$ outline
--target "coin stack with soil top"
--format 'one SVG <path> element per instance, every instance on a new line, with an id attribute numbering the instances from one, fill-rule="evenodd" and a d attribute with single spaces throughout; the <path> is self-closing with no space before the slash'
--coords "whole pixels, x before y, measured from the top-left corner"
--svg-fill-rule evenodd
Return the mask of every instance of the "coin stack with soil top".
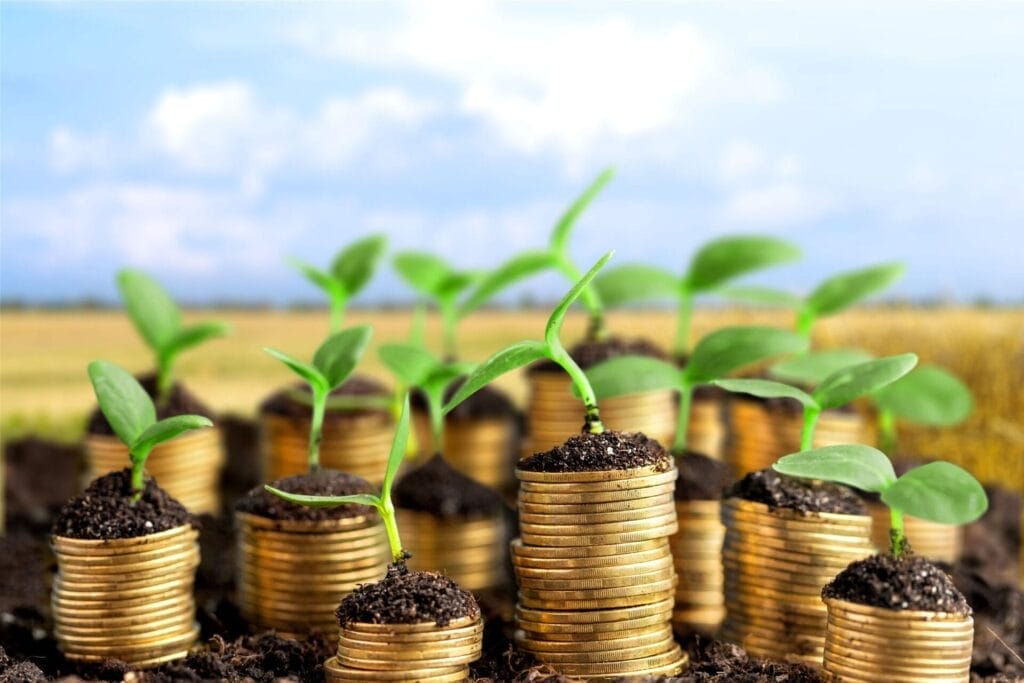
<path id="1" fill-rule="evenodd" d="M 435 455 L 424 463 L 404 474 L 394 486 L 393 497 L 397 510 L 397 521 L 402 538 L 406 539 L 405 549 L 412 555 L 408 562 L 412 569 L 438 571 L 450 576 L 467 590 L 479 590 L 508 583 L 506 564 L 508 536 L 506 506 L 496 492 L 461 473 L 448 464 L 444 456 Z"/>
<path id="2" fill-rule="evenodd" d="M 523 455 L 550 450 L 564 443 L 567 438 L 579 433 L 584 410 L 580 399 L 573 395 L 571 381 L 558 364 L 545 359 L 530 367 L 528 373 L 530 396 L 527 411 L 527 440 L 523 445 Z M 667 447 L 671 443 L 676 429 L 676 398 L 671 390 L 666 389 L 607 399 L 601 405 L 602 420 L 608 429 L 623 432 L 640 432 L 648 435 Z M 628 341 L 612 337 L 604 341 L 585 340 L 575 345 L 569 352 L 572 358 L 584 371 L 601 362 L 621 355 L 635 355 L 663 358 L 664 354 L 657 348 L 644 340 Z"/>
<path id="3" fill-rule="evenodd" d="M 235 518 L 238 531 L 237 598 L 241 614 L 249 623 L 297 637 L 306 635 L 312 629 L 333 633 L 333 612 L 339 601 L 361 584 L 383 577 L 388 561 L 389 551 L 382 523 L 376 511 L 371 507 L 356 505 L 322 508 L 305 507 L 288 502 L 257 486 L 237 502 Z M 290 493 L 313 495 L 347 495 L 373 492 L 373 486 L 359 477 L 327 470 L 316 470 L 310 473 L 275 480 L 271 486 Z"/>
<path id="4" fill-rule="evenodd" d="M 186 656 L 199 634 L 193 595 L 194 572 L 199 564 L 198 534 L 187 509 L 148 479 L 136 501 L 129 469 L 100 476 L 80 495 L 63 507 L 55 523 L 51 543 L 59 567 L 53 583 L 52 606 L 55 639 L 66 658 L 90 663 L 119 658 L 135 667 L 149 667 Z"/>
<path id="5" fill-rule="evenodd" d="M 687 661 L 673 637 L 671 619 L 677 582 L 668 537 L 678 530 L 673 495 L 677 473 L 673 460 L 657 442 L 640 434 L 605 432 L 580 434 L 559 447 L 521 460 L 516 473 L 521 485 L 518 501 L 521 537 L 512 542 L 512 558 L 519 588 L 515 640 L 519 647 L 566 675 L 600 679 L 631 675 L 679 673 Z"/>
<path id="6" fill-rule="evenodd" d="M 330 394 L 324 418 L 320 454 L 322 467 L 350 473 L 379 485 L 381 474 L 385 469 L 394 428 L 394 419 L 387 405 L 391 395 L 381 383 L 355 375 Z M 263 435 L 266 479 L 276 479 L 305 472 L 308 467 L 307 458 L 312 408 L 306 397 L 310 396 L 308 386 L 298 384 L 269 396 L 260 406 L 260 419 Z"/>
<path id="7" fill-rule="evenodd" d="M 480 611 L 472 595 L 450 578 L 435 573 L 411 571 L 402 563 L 389 566 L 385 579 L 362 586 L 342 601 L 335 612 L 340 627 L 337 654 L 324 663 L 327 683 L 382 681 L 417 681 L 423 683 L 465 682 L 469 676 L 469 664 L 481 656 L 483 626 Z"/>
<path id="8" fill-rule="evenodd" d="M 686 442 L 692 451 L 703 454 L 716 460 L 724 460 L 727 432 L 723 417 L 723 409 L 726 394 L 716 387 L 703 385 L 694 388 L 693 393 L 687 430 Z"/>
<path id="9" fill-rule="evenodd" d="M 870 540 L 871 520 L 862 501 L 847 487 L 786 477 L 768 469 L 749 474 L 732 487 L 722 505 L 722 518 L 726 531 L 722 554 L 725 579 L 726 616 L 721 637 L 739 644 L 754 655 L 783 660 L 794 655 L 811 664 L 820 664 L 825 641 L 826 609 L 820 598 L 821 589 L 851 562 L 871 555 L 875 550 Z"/>

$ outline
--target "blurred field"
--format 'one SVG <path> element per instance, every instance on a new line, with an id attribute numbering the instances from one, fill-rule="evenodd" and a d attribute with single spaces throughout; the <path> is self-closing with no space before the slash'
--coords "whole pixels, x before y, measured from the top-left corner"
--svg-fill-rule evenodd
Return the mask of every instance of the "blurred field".
<path id="1" fill-rule="evenodd" d="M 821 322 L 816 341 L 817 347 L 858 346 L 879 354 L 914 351 L 925 361 L 939 362 L 964 378 L 976 394 L 977 411 L 966 425 L 951 431 L 901 429 L 905 450 L 934 455 L 969 464 L 985 479 L 998 477 L 992 469 L 998 462 L 1015 464 L 1002 472 L 1020 472 L 1024 454 L 1024 316 L 1023 310 L 935 309 L 884 309 L 861 309 Z M 93 400 L 84 368 L 89 360 L 103 357 L 137 372 L 146 369 L 151 360 L 127 320 L 119 312 L 51 312 L 9 311 L 0 313 L 0 413 L 4 439 L 31 432 L 69 440 L 78 438 Z M 233 324 L 234 334 L 183 356 L 178 372 L 191 389 L 217 410 L 252 416 L 263 397 L 292 378 L 285 368 L 259 350 L 267 344 L 300 356 L 309 355 L 326 332 L 326 313 L 281 311 L 249 312 L 227 311 L 190 314 L 189 319 L 219 317 Z M 494 312 L 479 313 L 464 321 L 461 334 L 463 356 L 473 360 L 481 360 L 506 342 L 541 335 L 545 312 Z M 623 336 L 647 336 L 665 346 L 671 342 L 672 316 L 664 311 L 614 312 L 610 319 L 612 329 Z M 693 333 L 698 336 L 722 325 L 744 323 L 792 325 L 789 313 L 732 309 L 697 311 Z M 411 321 L 408 311 L 366 312 L 352 311 L 346 324 L 372 323 L 375 344 L 406 339 Z M 567 321 L 566 340 L 581 337 L 586 322 L 578 313 Z M 503 378 L 501 385 L 521 401 L 525 388 L 520 375 Z M 362 371 L 381 378 L 388 378 L 372 349 Z M 440 335 L 433 319 L 426 330 L 431 341 Z"/>

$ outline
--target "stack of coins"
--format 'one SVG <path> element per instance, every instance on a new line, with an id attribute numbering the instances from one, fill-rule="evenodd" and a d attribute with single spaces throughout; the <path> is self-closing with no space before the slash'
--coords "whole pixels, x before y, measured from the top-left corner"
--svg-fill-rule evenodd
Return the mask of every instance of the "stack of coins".
<path id="1" fill-rule="evenodd" d="M 566 439 L 579 433 L 584 422 L 585 411 L 582 402 L 572 394 L 571 381 L 565 373 L 536 371 L 529 374 L 530 396 L 527 414 L 529 441 L 521 451 L 523 457 L 552 449 L 564 443 Z M 607 399 L 601 402 L 602 423 L 610 430 L 625 432 L 642 432 L 667 447 L 671 445 L 675 432 L 677 419 L 676 400 L 672 390 L 660 390 Z"/>
<path id="2" fill-rule="evenodd" d="M 513 459 L 516 437 L 516 427 L 511 417 L 473 420 L 467 419 L 448 419 L 445 424 L 442 451 L 451 466 L 482 484 L 500 490 L 507 488 L 512 481 Z M 429 421 L 426 415 L 417 412 L 414 416 L 417 442 L 422 454 L 428 454 L 432 439 Z"/>
<path id="3" fill-rule="evenodd" d="M 381 410 L 355 415 L 328 415 L 324 422 L 320 452 L 320 463 L 322 467 L 353 474 L 379 485 L 385 471 L 394 432 L 394 421 L 390 414 Z M 309 419 L 299 419 L 270 414 L 261 416 L 266 465 L 265 479 L 271 480 L 308 472 L 308 441 L 310 425 Z"/>
<path id="4" fill-rule="evenodd" d="M 687 448 L 692 451 L 700 453 L 720 461 L 724 456 L 726 432 L 721 413 L 722 408 L 720 400 L 716 397 L 703 398 L 695 396 L 691 404 L 691 408 L 687 431 Z"/>
<path id="5" fill-rule="evenodd" d="M 505 566 L 507 531 L 503 516 L 474 520 L 446 519 L 427 513 L 398 508 L 397 515 L 399 530 L 406 549 L 412 556 L 407 563 L 410 569 L 439 572 L 451 577 L 463 588 L 469 590 L 480 590 L 505 583 L 507 579 Z"/>
<path id="6" fill-rule="evenodd" d="M 440 628 L 434 622 L 409 624 L 375 624 L 350 622 L 341 628 L 336 656 L 327 660 L 324 665 L 327 683 L 339 683 L 377 681 L 393 681 L 429 683 L 463 682 L 469 678 L 469 664 L 481 656 L 483 625 L 480 616 L 457 619 Z"/>
<path id="7" fill-rule="evenodd" d="M 669 539 L 679 583 L 676 591 L 673 624 L 679 632 L 710 634 L 716 633 L 725 615 L 723 588 L 724 580 L 721 555 L 725 529 L 721 522 L 721 503 L 717 500 L 693 500 L 675 502 L 679 528 L 678 532 Z"/>
<path id="8" fill-rule="evenodd" d="M 220 503 L 219 488 L 221 470 L 225 461 L 220 429 L 212 428 L 189 432 L 173 440 L 159 444 L 152 451 L 146 462 L 146 470 L 168 494 L 177 500 L 191 512 L 197 514 L 218 512 Z M 112 471 L 122 470 L 130 464 L 130 458 L 127 447 L 116 437 L 107 435 L 88 435 L 85 442 L 86 482 Z"/>
<path id="9" fill-rule="evenodd" d="M 55 637 L 64 655 L 71 660 L 93 662 L 120 658 L 135 667 L 148 667 L 185 657 L 199 635 L 193 595 L 194 573 L 200 561 L 197 530 L 190 526 L 182 526 L 150 535 L 123 539 L 89 540 L 54 536 L 51 540 L 58 567 L 51 598 Z"/>
<path id="10" fill-rule="evenodd" d="M 829 611 L 823 668 L 837 680 L 863 681 L 867 683 L 888 683 L 892 681 L 911 683 L 931 683 L 937 681 L 965 683 L 969 680 L 973 645 L 974 625 L 971 616 L 925 611 L 898 611 L 829 598 L 825 602 Z"/>
<path id="11" fill-rule="evenodd" d="M 823 513 L 802 513 L 786 508 L 769 509 L 765 504 L 730 497 L 722 502 L 722 517 L 726 530 L 722 554 L 725 582 L 726 617 L 723 624 L 722 637 L 743 646 L 753 655 L 782 660 L 794 655 L 813 665 L 820 665 L 824 646 L 827 614 L 820 596 L 822 588 L 850 563 L 873 554 L 870 516 Z"/>
<path id="12" fill-rule="evenodd" d="M 319 521 L 297 520 L 276 520 L 240 512 L 236 516 L 238 547 L 237 597 L 241 615 L 250 623 L 266 629 L 275 629 L 289 636 L 303 637 L 313 628 L 330 633 L 336 625 L 334 611 L 341 599 L 361 584 L 384 577 L 389 559 L 389 550 L 383 525 L 377 514 Z"/>
<path id="13" fill-rule="evenodd" d="M 661 472 L 647 467 L 623 470 L 554 473 L 515 471 L 521 483 L 518 501 L 521 535 L 511 546 L 513 563 L 519 588 L 515 640 L 519 647 L 566 675 L 592 678 L 679 673 L 688 660 L 674 640 L 671 622 L 676 579 L 668 537 L 678 530 L 673 495 L 677 469 Z"/>
<path id="14" fill-rule="evenodd" d="M 942 524 L 910 516 L 904 516 L 904 526 L 906 537 L 915 553 L 931 560 L 952 564 L 958 561 L 962 553 L 964 530 L 962 526 Z M 873 503 L 868 506 L 873 520 L 872 531 L 872 539 L 879 552 L 887 552 L 890 547 L 890 539 L 891 515 L 888 507 L 879 503 Z"/>

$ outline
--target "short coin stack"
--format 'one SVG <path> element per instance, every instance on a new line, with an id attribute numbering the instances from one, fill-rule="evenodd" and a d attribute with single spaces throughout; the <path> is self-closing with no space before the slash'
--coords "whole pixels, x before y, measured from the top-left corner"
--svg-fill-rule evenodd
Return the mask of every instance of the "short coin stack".
<path id="1" fill-rule="evenodd" d="M 906 537 L 915 553 L 931 560 L 952 564 L 959 560 L 962 552 L 964 532 L 964 526 L 943 524 L 905 515 L 904 522 Z M 890 547 L 889 535 L 891 519 L 888 507 L 880 503 L 869 504 L 869 510 L 873 519 L 873 542 L 880 552 L 887 552 Z"/>
<path id="2" fill-rule="evenodd" d="M 381 578 L 385 573 L 390 553 L 382 523 L 376 514 L 318 521 L 300 520 L 276 520 L 238 511 L 236 518 L 238 533 L 238 561 L 237 594 L 240 611 L 248 622 L 267 629 L 275 629 L 288 635 L 305 636 L 312 627 L 331 633 L 336 625 L 334 611 L 339 601 L 361 584 Z"/>
<path id="3" fill-rule="evenodd" d="M 220 430 L 215 428 L 192 431 L 173 440 L 159 444 L 153 450 L 146 462 L 146 472 L 155 479 L 166 492 L 195 514 L 218 513 L 220 504 L 219 486 L 221 472 L 225 459 Z M 121 470 L 129 463 L 128 450 L 118 437 L 105 435 L 89 435 L 85 441 L 86 481 L 90 481 L 109 472 Z"/>
<path id="4" fill-rule="evenodd" d="M 512 542 L 512 558 L 519 589 L 515 639 L 519 647 L 566 675 L 591 678 L 678 673 L 687 661 L 674 639 L 671 625 L 676 579 L 668 537 L 678 530 L 673 495 L 678 470 L 659 471 L 652 467 L 628 469 L 556 473 L 516 470 L 521 483 L 518 501 L 521 537 Z"/>
<path id="5" fill-rule="evenodd" d="M 769 509 L 765 504 L 729 497 L 722 502 L 722 518 L 726 531 L 722 555 L 725 578 L 726 617 L 722 629 L 722 638 L 739 644 L 754 655 L 782 660 L 794 654 L 810 664 L 820 665 L 825 639 L 827 616 L 821 597 L 821 589 L 850 563 L 874 554 L 870 539 L 871 519 L 868 515 L 821 513 L 802 513 L 786 508 Z"/>
<path id="6" fill-rule="evenodd" d="M 721 400 L 717 395 L 707 397 L 697 396 L 693 398 L 687 430 L 687 446 L 689 450 L 701 453 L 717 460 L 724 458 L 726 431 L 722 416 L 722 409 Z M 668 443 L 662 442 L 667 447 Z"/>
<path id="7" fill-rule="evenodd" d="M 681 633 L 695 632 L 709 634 L 716 633 L 725 615 L 723 588 L 724 582 L 721 553 L 725 530 L 721 522 L 721 503 L 717 500 L 691 500 L 675 502 L 679 527 L 678 532 L 670 538 L 676 573 L 679 580 L 676 593 L 673 623 Z"/>
<path id="8" fill-rule="evenodd" d="M 378 681 L 394 681 L 430 683 L 466 682 L 469 675 L 469 664 L 481 656 L 483 624 L 479 616 L 461 618 L 441 627 L 432 622 L 411 624 L 374 624 L 350 622 L 340 629 L 337 654 L 324 663 L 327 683 L 338 683 Z"/>
<path id="9" fill-rule="evenodd" d="M 507 581 L 506 558 L 507 531 L 503 515 L 476 520 L 444 519 L 428 513 L 399 508 L 396 513 L 401 539 L 406 539 L 405 548 L 413 556 L 407 561 L 410 569 L 440 572 L 450 577 L 467 590 L 479 590 L 495 586 Z"/>
<path id="10" fill-rule="evenodd" d="M 379 485 L 385 471 L 394 431 L 393 419 L 387 412 L 373 411 L 365 414 L 353 415 L 328 415 L 324 421 L 319 463 L 322 467 L 352 474 Z M 261 417 L 266 461 L 265 479 L 271 480 L 304 473 L 308 470 L 308 457 L 309 419 L 266 414 Z"/>
<path id="11" fill-rule="evenodd" d="M 95 662 L 107 659 L 121 659 L 136 667 L 148 667 L 185 657 L 200 632 L 195 620 L 193 588 L 195 570 L 199 563 L 198 531 L 190 526 L 182 526 L 146 536 L 106 540 L 88 540 L 53 536 L 52 546 L 58 565 L 58 573 L 54 579 L 51 603 L 54 619 L 54 634 L 63 653 L 68 659 Z"/>

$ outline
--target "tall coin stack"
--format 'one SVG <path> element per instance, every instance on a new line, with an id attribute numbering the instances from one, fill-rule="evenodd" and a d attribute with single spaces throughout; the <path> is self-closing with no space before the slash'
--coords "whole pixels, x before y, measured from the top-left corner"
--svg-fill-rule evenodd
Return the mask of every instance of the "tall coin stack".
<path id="1" fill-rule="evenodd" d="M 725 530 L 721 522 L 721 504 L 719 500 L 688 500 L 675 502 L 679 529 L 670 539 L 678 581 L 673 623 L 680 632 L 694 632 L 709 634 L 716 633 L 725 615 L 723 588 L 724 582 L 721 553 Z"/>
<path id="2" fill-rule="evenodd" d="M 394 420 L 387 411 L 371 411 L 364 414 L 352 415 L 338 414 L 329 416 L 324 421 L 319 463 L 322 467 L 350 473 L 378 484 L 385 471 L 394 431 Z M 308 418 L 287 417 L 273 414 L 264 414 L 261 418 L 266 461 L 266 479 L 271 480 L 306 472 L 308 468 L 308 445 L 310 422 Z"/>
<path id="3" fill-rule="evenodd" d="M 673 638 L 672 623 L 676 578 L 668 537 L 678 530 L 673 497 L 677 470 L 673 469 L 662 472 L 653 467 L 613 470 L 553 473 L 516 470 L 521 486 L 518 499 L 521 537 L 511 543 L 512 559 L 519 588 L 515 639 L 519 647 L 566 675 L 600 679 L 628 675 L 679 673 L 688 661 Z"/>
<path id="4" fill-rule="evenodd" d="M 720 392 L 710 392 L 704 391 L 704 387 L 699 387 L 693 398 L 687 429 L 686 441 L 688 449 L 703 454 L 717 460 L 722 460 L 724 456 L 726 435 L 726 430 L 722 416 L 722 401 Z M 669 443 L 663 442 L 666 447 Z"/>
<path id="5" fill-rule="evenodd" d="M 396 515 L 401 538 L 408 539 L 404 548 L 412 554 L 407 563 L 411 569 L 442 572 L 453 579 L 466 590 L 477 591 L 507 582 L 506 555 L 504 551 L 508 539 L 504 515 L 478 519 L 444 519 L 429 513 L 397 508 Z"/>

